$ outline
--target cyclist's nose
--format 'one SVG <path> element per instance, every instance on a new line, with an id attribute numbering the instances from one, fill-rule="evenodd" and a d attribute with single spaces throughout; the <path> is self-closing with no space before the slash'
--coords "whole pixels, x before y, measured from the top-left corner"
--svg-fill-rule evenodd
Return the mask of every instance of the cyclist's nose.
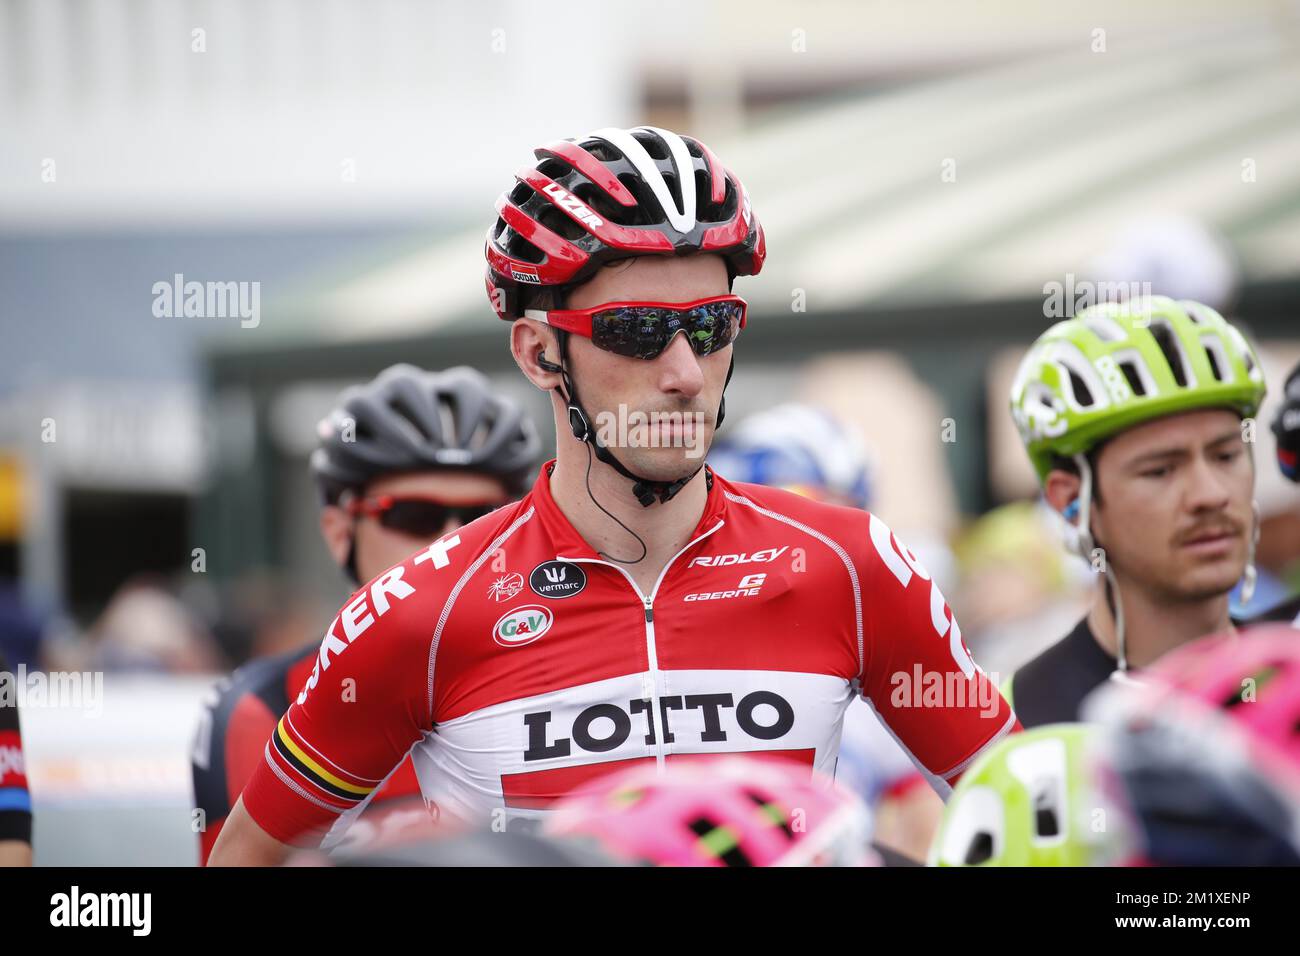
<path id="1" fill-rule="evenodd" d="M 680 330 L 674 334 L 667 347 L 654 361 L 658 375 L 658 382 L 660 390 L 666 393 L 677 393 L 689 398 L 696 396 L 702 390 L 704 383 L 704 375 L 697 357 L 691 347 L 685 330 Z"/>

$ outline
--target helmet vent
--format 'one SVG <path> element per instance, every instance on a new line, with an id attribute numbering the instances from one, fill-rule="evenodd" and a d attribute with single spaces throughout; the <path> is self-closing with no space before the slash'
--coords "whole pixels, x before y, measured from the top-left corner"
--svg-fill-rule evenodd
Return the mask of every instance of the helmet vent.
<path id="1" fill-rule="evenodd" d="M 666 145 L 659 136 L 649 132 L 633 132 L 633 137 L 643 146 L 650 157 L 656 160 L 665 160 L 669 158 L 669 152 Z"/>
<path id="2" fill-rule="evenodd" d="M 587 181 L 574 186 L 573 194 L 591 207 L 598 215 L 608 221 L 622 225 L 628 224 L 630 210 L 613 201 L 604 190 Z"/>
<path id="3" fill-rule="evenodd" d="M 745 790 L 744 794 L 748 799 L 759 807 L 765 817 L 771 822 L 779 826 L 787 839 L 794 840 L 794 832 L 784 815 L 776 804 L 771 802 L 763 795 L 753 791 Z"/>
<path id="4" fill-rule="evenodd" d="M 618 175 L 618 179 L 632 194 L 636 202 L 636 206 L 629 210 L 631 221 L 626 222 L 627 225 L 646 225 L 650 222 L 645 210 L 658 208 L 658 201 L 639 177 L 630 173 L 623 173 Z"/>
<path id="5" fill-rule="evenodd" d="M 537 170 L 551 179 L 558 179 L 566 175 L 572 171 L 572 167 L 567 163 L 560 159 L 553 157 L 549 157 L 537 165 Z"/>
<path id="6" fill-rule="evenodd" d="M 708 173 L 703 169 L 696 169 L 694 173 L 696 186 L 695 191 L 697 200 L 695 214 L 697 221 L 706 222 L 716 220 L 714 206 L 710 200 L 710 187 Z"/>
<path id="7" fill-rule="evenodd" d="M 1119 362 L 1119 366 L 1134 393 L 1139 396 L 1145 396 L 1147 393 L 1145 385 L 1136 367 L 1132 361 Z"/>
<path id="8" fill-rule="evenodd" d="M 1214 378 L 1220 382 L 1228 382 L 1230 378 L 1230 367 L 1222 341 L 1218 336 L 1208 335 L 1201 340 L 1201 344 L 1205 348 L 1208 361 Z"/>
<path id="9" fill-rule="evenodd" d="M 1091 407 L 1094 403 L 1093 395 L 1084 381 L 1073 369 L 1067 368 L 1072 392 L 1078 405 L 1082 408 Z"/>
<path id="10" fill-rule="evenodd" d="M 752 867 L 753 863 L 740 848 L 730 829 L 707 817 L 697 817 L 687 826 L 705 842 L 723 864 L 730 867 Z"/>
<path id="11" fill-rule="evenodd" d="M 623 154 L 611 144 L 603 140 L 592 140 L 582 144 L 582 148 L 602 162 L 615 162 L 623 158 Z"/>
<path id="12" fill-rule="evenodd" d="M 509 194 L 509 198 L 512 203 L 517 206 L 521 206 L 535 195 L 535 192 L 529 184 L 524 182 L 518 182 Z"/>
<path id="13" fill-rule="evenodd" d="M 1059 800 L 1054 781 L 1044 781 L 1044 789 L 1036 795 L 1035 804 L 1035 828 L 1037 837 L 1041 839 L 1048 839 L 1060 836 L 1061 832 L 1061 827 L 1059 815 Z"/>
<path id="14" fill-rule="evenodd" d="M 431 434 L 423 416 L 420 411 L 412 407 L 403 395 L 395 395 L 388 403 L 391 410 L 395 413 L 402 426 L 407 427 L 419 436 L 419 441 L 426 443 L 436 442 L 438 436 Z"/>
<path id="15" fill-rule="evenodd" d="M 973 866 L 986 862 L 993 857 L 994 841 L 993 834 L 987 831 L 979 831 L 972 838 L 967 850 L 964 860 L 965 865 Z"/>
<path id="16" fill-rule="evenodd" d="M 1178 340 L 1166 321 L 1151 322 L 1150 331 L 1162 353 L 1179 387 L 1186 387 L 1192 378 L 1186 365 L 1186 360 Z"/>
<path id="17" fill-rule="evenodd" d="M 583 226 L 562 211 L 556 206 L 548 204 L 536 213 L 536 218 L 542 225 L 566 239 L 571 241 L 581 238 L 588 234 Z"/>
<path id="18" fill-rule="evenodd" d="M 500 241 L 507 254 L 514 258 L 531 263 L 540 264 L 545 260 L 545 255 L 541 250 L 511 228 L 507 227 L 500 236 Z"/>
<path id="19" fill-rule="evenodd" d="M 674 205 L 679 209 L 682 205 L 682 191 L 680 182 L 677 176 L 673 173 L 664 173 L 663 177 L 673 201 Z"/>

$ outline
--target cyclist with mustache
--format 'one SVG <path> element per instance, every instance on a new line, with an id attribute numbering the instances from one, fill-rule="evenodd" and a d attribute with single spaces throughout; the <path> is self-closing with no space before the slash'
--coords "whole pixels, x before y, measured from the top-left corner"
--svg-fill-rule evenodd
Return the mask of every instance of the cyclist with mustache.
<path id="1" fill-rule="evenodd" d="M 509 322 L 512 357 L 532 384 L 551 395 L 558 448 L 522 501 L 444 536 L 375 580 L 341 611 L 322 642 L 316 669 L 280 722 L 216 845 L 212 863 L 281 863 L 290 847 L 360 812 L 379 781 L 409 752 L 424 795 L 447 816 L 484 825 L 536 825 L 567 792 L 615 770 L 757 752 L 799 763 L 810 776 L 834 772 L 845 710 L 856 696 L 868 699 L 937 791 L 945 792 L 985 748 L 1017 728 L 1015 715 L 968 653 L 955 618 L 928 572 L 876 515 L 759 485 L 732 482 L 704 466 L 748 309 L 731 288 L 734 278 L 758 273 L 765 259 L 764 235 L 740 180 L 700 141 L 655 127 L 603 130 L 541 146 L 498 202 L 486 242 L 488 296 L 499 318 Z"/>
<path id="2" fill-rule="evenodd" d="M 1241 333 L 1210 308 L 1191 301 L 1154 297 L 1095 306 L 1049 328 L 1026 353 L 1012 386 L 1011 411 L 1049 504 L 1071 523 L 1071 547 L 1104 577 L 1092 608 L 1069 635 L 1017 670 L 1004 687 L 1025 727 L 1078 720 L 1081 700 L 1113 675 L 1120 678 L 1199 636 L 1230 630 L 1229 592 L 1245 576 L 1244 592 L 1252 591 L 1258 519 L 1254 496 L 1253 431 L 1242 424 L 1257 413 L 1266 389 L 1258 356 Z"/>

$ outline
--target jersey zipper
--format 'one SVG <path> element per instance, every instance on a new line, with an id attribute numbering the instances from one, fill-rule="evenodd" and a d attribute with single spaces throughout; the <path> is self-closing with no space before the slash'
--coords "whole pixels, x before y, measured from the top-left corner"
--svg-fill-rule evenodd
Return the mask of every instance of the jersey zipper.
<path id="1" fill-rule="evenodd" d="M 665 563 L 648 596 L 643 593 L 628 571 L 620 565 L 594 558 L 571 558 L 556 556 L 558 561 L 604 565 L 615 569 L 623 575 L 643 604 L 648 666 L 649 672 L 643 683 L 642 695 L 650 701 L 650 724 L 654 731 L 656 767 L 662 772 L 665 763 L 664 740 L 667 729 L 662 726 L 664 713 L 660 706 L 660 675 L 655 634 L 653 602 L 661 584 L 673 563 L 689 549 L 721 528 L 726 521 L 720 519 L 716 524 L 690 541 Z"/>

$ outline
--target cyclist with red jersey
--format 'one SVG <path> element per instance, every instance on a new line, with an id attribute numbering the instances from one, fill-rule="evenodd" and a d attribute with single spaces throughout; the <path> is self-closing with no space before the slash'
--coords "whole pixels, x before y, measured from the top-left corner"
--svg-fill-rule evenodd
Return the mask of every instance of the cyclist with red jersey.
<path id="1" fill-rule="evenodd" d="M 309 464 L 321 498 L 321 533 L 334 559 L 357 586 L 397 563 L 413 549 L 521 496 L 538 463 L 541 443 L 531 422 L 514 402 L 499 394 L 479 372 L 465 366 L 432 373 L 408 365 L 394 365 L 367 384 L 345 390 L 336 408 L 319 424 L 320 442 Z M 191 757 L 196 806 L 203 811 L 199 859 L 205 866 L 230 809 L 260 761 L 277 721 L 306 682 L 317 660 L 316 642 L 289 653 L 250 662 L 216 685 L 207 703 Z M 382 828 L 388 812 L 399 813 L 421 791 L 409 758 L 392 773 L 373 798 L 365 820 Z"/>
<path id="2" fill-rule="evenodd" d="M 15 679 L 4 658 L 0 655 L 0 866 L 30 866 L 32 862 L 32 816 L 31 798 L 28 790 L 17 703 L 10 691 L 14 685 Z"/>
<path id="3" fill-rule="evenodd" d="M 952 613 L 926 571 L 877 516 L 776 489 L 730 482 L 703 465 L 734 365 L 733 342 L 746 323 L 746 304 L 730 290 L 736 276 L 757 274 L 765 257 L 764 235 L 740 181 L 699 141 L 654 127 L 604 130 L 543 146 L 500 200 L 487 243 L 489 299 L 500 317 L 511 322 L 511 354 L 531 383 L 552 394 L 558 449 L 523 500 L 445 536 L 372 581 L 340 613 L 323 638 L 314 672 L 279 724 L 213 851 L 214 864 L 281 863 L 297 843 L 346 823 L 409 752 L 425 798 L 459 819 L 492 822 L 544 818 L 546 807 L 582 783 L 626 766 L 749 752 L 783 756 L 825 773 L 834 769 L 844 710 L 856 694 L 866 698 L 937 789 L 943 792 L 984 749 L 1018 726 L 1013 711 L 970 657 Z"/>

